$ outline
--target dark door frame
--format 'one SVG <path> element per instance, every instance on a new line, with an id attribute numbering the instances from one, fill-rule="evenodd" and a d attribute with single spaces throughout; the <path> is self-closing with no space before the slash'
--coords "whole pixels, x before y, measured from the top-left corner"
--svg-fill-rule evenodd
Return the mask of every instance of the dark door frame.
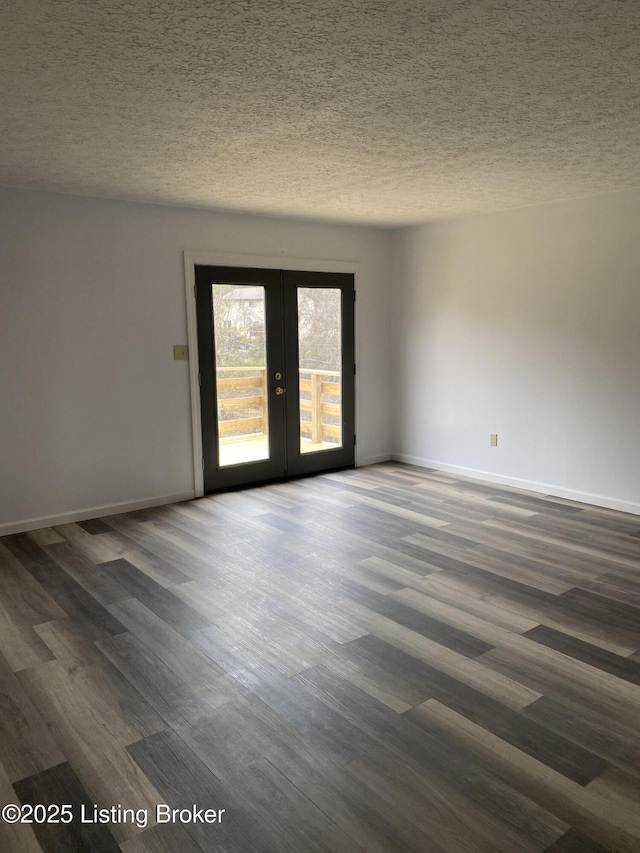
<path id="1" fill-rule="evenodd" d="M 217 447 L 217 416 L 215 399 L 214 358 L 210 281 L 212 273 L 222 281 L 262 285 L 267 289 L 267 385 L 281 384 L 269 382 L 276 371 L 283 371 L 288 394 L 277 398 L 269 386 L 270 438 L 272 452 L 268 460 L 250 464 L 253 474 L 248 481 L 248 466 L 218 466 L 217 454 L 202 452 L 202 474 L 196 469 L 196 495 L 240 485 L 355 465 L 355 272 L 329 272 L 286 269 L 278 257 L 277 268 L 269 267 L 222 266 L 207 257 L 205 262 L 184 256 L 187 267 L 187 298 L 194 295 L 198 305 L 188 304 L 189 338 L 191 349 L 192 399 L 192 414 L 194 418 L 194 457 L 198 452 L 195 418 L 196 401 L 202 447 Z M 300 419 L 297 320 L 297 287 L 339 288 L 342 295 L 342 444 L 340 448 L 302 454 L 298 438 Z M 198 387 L 194 396 L 194 365 L 196 354 Z"/>
<path id="2" fill-rule="evenodd" d="M 281 275 L 280 270 L 228 267 L 213 267 L 198 265 L 195 270 L 196 296 L 196 315 L 198 327 L 198 358 L 200 373 L 201 420 L 203 448 L 219 446 L 218 423 L 216 406 L 214 349 L 215 345 L 215 334 L 211 323 L 212 305 L 210 281 L 212 268 L 224 282 L 239 284 L 259 284 L 265 287 L 266 293 L 265 305 L 266 309 L 265 326 L 267 347 L 266 352 L 266 389 L 268 397 L 270 457 L 265 460 L 251 463 L 257 482 L 274 479 L 280 475 L 280 464 L 278 456 L 285 453 L 285 398 L 272 393 L 276 384 L 270 379 L 276 371 L 284 372 L 285 357 L 281 338 L 278 331 L 282 324 L 283 313 Z M 213 491 L 207 484 L 216 481 L 216 489 L 235 487 L 247 481 L 244 466 L 229 466 L 220 470 L 216 456 L 203 450 L 204 493 Z"/>
<path id="3" fill-rule="evenodd" d="M 342 324 L 351 334 L 343 335 L 343 343 L 341 356 L 342 446 L 340 450 L 321 451 L 302 455 L 299 448 L 299 429 L 300 413 L 299 402 L 298 337 L 291 338 L 285 351 L 287 384 L 287 394 L 294 397 L 296 404 L 287 406 L 287 440 L 288 476 L 307 474 L 327 469 L 327 454 L 331 455 L 330 468 L 346 467 L 355 464 L 355 291 L 354 276 L 349 274 L 308 271 L 283 270 L 284 286 L 283 290 L 285 325 L 291 327 L 295 324 L 297 316 L 296 287 L 340 288 L 342 295 Z"/>

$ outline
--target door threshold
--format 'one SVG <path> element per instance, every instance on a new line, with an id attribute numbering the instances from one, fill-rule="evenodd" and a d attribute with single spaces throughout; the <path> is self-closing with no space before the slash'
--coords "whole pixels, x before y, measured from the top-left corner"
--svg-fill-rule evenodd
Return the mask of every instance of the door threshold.
<path id="1" fill-rule="evenodd" d="M 266 479 L 237 485 L 225 486 L 208 491 L 203 497 L 208 497 L 212 495 L 249 490 L 258 487 L 292 482 L 346 470 L 353 470 L 357 467 L 354 463 L 347 465 L 343 465 L 315 472 L 308 472 L 275 478 Z"/>

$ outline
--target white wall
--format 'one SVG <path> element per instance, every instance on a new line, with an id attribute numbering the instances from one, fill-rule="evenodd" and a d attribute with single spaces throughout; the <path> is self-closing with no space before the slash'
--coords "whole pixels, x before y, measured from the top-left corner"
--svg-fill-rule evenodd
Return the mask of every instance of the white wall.
<path id="1" fill-rule="evenodd" d="M 357 314 L 358 390 L 357 408 L 358 458 L 364 464 L 390 454 L 388 263 L 391 235 L 379 230 L 11 190 L 0 191 L 0 533 L 16 529 L 12 523 L 122 502 L 146 501 L 194 493 L 188 363 L 173 361 L 172 345 L 187 341 L 183 257 L 184 250 L 359 261 Z"/>
<path id="2" fill-rule="evenodd" d="M 607 505 L 640 512 L 640 190 L 406 229 L 394 235 L 394 451 L 398 459 L 492 476 L 499 480 Z M 499 447 L 489 447 L 489 433 L 499 434 Z"/>

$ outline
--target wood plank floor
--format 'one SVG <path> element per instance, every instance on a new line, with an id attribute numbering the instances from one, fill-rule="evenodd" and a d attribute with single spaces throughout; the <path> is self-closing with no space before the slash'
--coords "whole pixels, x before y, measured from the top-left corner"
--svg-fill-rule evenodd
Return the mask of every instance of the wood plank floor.
<path id="1" fill-rule="evenodd" d="M 387 462 L 376 466 L 210 497 L 196 501 L 5 537 L 0 540 L 0 782 L 3 803 L 73 805 L 72 824 L 0 824 L 1 851 L 123 851 L 127 853 L 311 851 L 465 853 L 639 853 L 640 844 L 640 517 Z M 221 810 L 216 823 L 157 823 L 155 808 L 160 804 Z M 149 818 L 80 824 L 80 808 L 138 809 Z"/>

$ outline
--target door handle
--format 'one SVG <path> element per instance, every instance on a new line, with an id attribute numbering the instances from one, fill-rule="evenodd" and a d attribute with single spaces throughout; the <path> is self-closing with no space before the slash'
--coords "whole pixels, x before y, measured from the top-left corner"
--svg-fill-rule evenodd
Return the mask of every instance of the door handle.
<path id="1" fill-rule="evenodd" d="M 279 387 L 279 386 L 275 388 L 275 391 L 276 395 L 282 395 L 285 393 L 285 389 L 283 387 Z"/>

